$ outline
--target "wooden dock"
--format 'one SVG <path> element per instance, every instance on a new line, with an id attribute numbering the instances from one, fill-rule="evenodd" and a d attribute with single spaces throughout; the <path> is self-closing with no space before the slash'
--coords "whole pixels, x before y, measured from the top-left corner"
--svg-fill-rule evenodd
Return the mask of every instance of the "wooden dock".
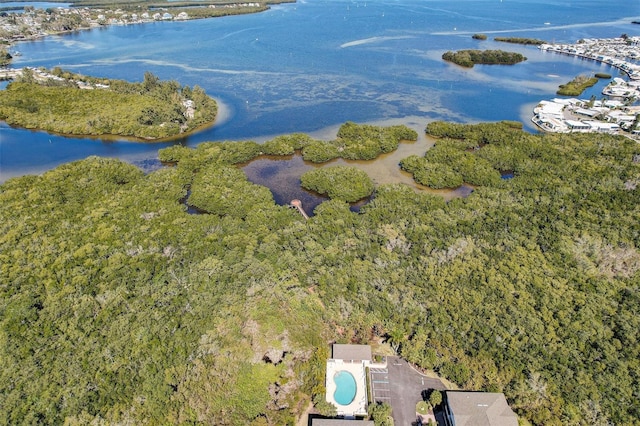
<path id="1" fill-rule="evenodd" d="M 295 199 L 290 202 L 290 204 L 291 206 L 296 208 L 301 213 L 304 218 L 308 220 L 310 218 L 309 217 L 304 210 L 302 206 L 302 202 L 300 200 L 296 199 Z"/>

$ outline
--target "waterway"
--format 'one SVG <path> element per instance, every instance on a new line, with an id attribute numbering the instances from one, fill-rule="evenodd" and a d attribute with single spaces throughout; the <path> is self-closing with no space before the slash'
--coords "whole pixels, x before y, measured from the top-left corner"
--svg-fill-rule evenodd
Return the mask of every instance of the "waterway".
<path id="1" fill-rule="evenodd" d="M 410 123 L 421 132 L 430 120 L 441 119 L 462 122 L 521 120 L 529 131 L 535 131 L 529 123 L 532 106 L 540 100 L 552 98 L 559 84 L 572 80 L 576 75 L 597 72 L 617 73 L 611 66 L 541 51 L 533 47 L 493 42 L 495 36 L 533 37 L 555 42 L 574 42 L 581 38 L 639 34 L 640 26 L 630 22 L 640 18 L 640 3 L 623 0 L 603 1 L 507 0 L 469 0 L 458 2 L 439 0 L 384 0 L 378 1 L 308 0 L 275 6 L 265 13 L 212 19 L 109 27 L 27 42 L 13 46 L 23 54 L 15 58 L 13 66 L 60 67 L 84 74 L 141 82 L 145 71 L 192 86 L 197 84 L 226 105 L 227 117 L 211 128 L 172 143 L 194 146 L 204 141 L 247 140 L 264 141 L 276 135 L 301 131 L 319 138 L 332 139 L 339 124 L 348 121 L 375 123 Z M 0 181 L 28 173 L 40 173 L 62 163 L 93 155 L 117 157 L 140 165 L 153 164 L 159 149 L 171 143 L 145 144 L 121 141 L 64 137 L 0 125 Z M 514 66 L 478 66 L 468 70 L 441 61 L 442 52 L 466 48 L 497 49 L 522 52 L 529 60 Z M 429 142 L 423 137 L 412 149 L 424 153 Z M 486 33 L 488 41 L 472 40 L 473 33 Z M 599 96 L 600 85 L 590 89 Z"/>
<path id="2" fill-rule="evenodd" d="M 70 3 L 44 2 L 0 2 L 0 9 L 5 11 L 18 13 L 22 13 L 25 7 L 31 6 L 31 7 L 43 9 L 52 8 L 65 8 L 69 7 Z"/>

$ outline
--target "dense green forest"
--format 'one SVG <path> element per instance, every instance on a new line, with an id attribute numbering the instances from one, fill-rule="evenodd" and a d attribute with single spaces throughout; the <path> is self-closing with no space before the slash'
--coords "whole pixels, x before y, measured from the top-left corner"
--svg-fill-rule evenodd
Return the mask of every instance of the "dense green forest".
<path id="1" fill-rule="evenodd" d="M 470 68 L 477 64 L 486 64 L 493 65 L 497 64 L 502 65 L 512 65 L 526 60 L 527 58 L 521 54 L 516 52 L 508 52 L 500 50 L 480 50 L 468 49 L 454 52 L 449 50 L 442 55 L 443 60 L 454 63 L 461 66 Z"/>
<path id="2" fill-rule="evenodd" d="M 206 143 L 194 149 L 174 148 L 162 153 L 177 163 L 148 174 L 118 160 L 93 157 L 59 167 L 40 176 L 12 178 L 0 186 L 0 425 L 85 423 L 289 425 L 311 400 L 324 408 L 324 363 L 330 341 L 364 343 L 392 336 L 402 356 L 424 368 L 433 369 L 465 389 L 503 391 L 518 414 L 535 425 L 640 425 L 640 145 L 630 140 L 607 135 L 529 134 L 505 124 L 462 125 L 436 122 L 427 127 L 448 149 L 437 157 L 454 170 L 459 153 L 471 153 L 485 168 L 513 171 L 512 179 L 491 179 L 479 184 L 470 196 L 449 201 L 399 184 L 377 186 L 371 201 L 354 214 L 344 200 L 332 199 L 320 204 L 307 222 L 293 209 L 275 204 L 269 190 L 249 182 L 236 165 L 261 154 L 254 143 Z M 300 135 L 269 141 L 274 150 L 311 139 Z M 183 200 L 197 197 L 204 212 L 189 215 Z"/>
<path id="3" fill-rule="evenodd" d="M 115 135 L 150 140 L 174 137 L 194 130 L 201 126 L 213 123 L 217 112 L 216 102 L 197 86 L 191 88 L 172 81 L 163 81 L 149 72 L 145 73 L 143 82 L 133 83 L 120 80 L 99 79 L 77 76 L 59 69 L 52 70 L 50 77 L 45 78 L 29 69 L 24 69 L 22 77 L 17 81 L 10 83 L 5 90 L 0 91 L 0 119 L 11 125 L 71 135 Z"/>

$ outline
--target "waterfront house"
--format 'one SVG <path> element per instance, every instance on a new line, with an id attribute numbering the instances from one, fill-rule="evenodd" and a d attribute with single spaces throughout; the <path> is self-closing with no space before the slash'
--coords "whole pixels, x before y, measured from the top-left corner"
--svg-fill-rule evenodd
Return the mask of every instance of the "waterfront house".
<path id="1" fill-rule="evenodd" d="M 537 115 L 559 119 L 563 118 L 563 112 L 565 105 L 555 102 L 542 100 L 534 109 L 534 111 Z"/>
<path id="2" fill-rule="evenodd" d="M 605 133 L 616 133 L 620 130 L 620 126 L 616 123 L 611 123 L 596 121 L 586 121 L 583 123 L 590 124 L 592 132 Z"/>
<path id="3" fill-rule="evenodd" d="M 590 118 L 594 118 L 601 115 L 604 112 L 597 108 L 576 108 L 574 112 L 579 115 L 585 116 Z"/>
<path id="4" fill-rule="evenodd" d="M 591 130 L 591 126 L 589 124 L 581 122 L 582 121 L 572 120 L 566 120 L 565 123 L 568 127 L 570 132 L 587 132 Z"/>

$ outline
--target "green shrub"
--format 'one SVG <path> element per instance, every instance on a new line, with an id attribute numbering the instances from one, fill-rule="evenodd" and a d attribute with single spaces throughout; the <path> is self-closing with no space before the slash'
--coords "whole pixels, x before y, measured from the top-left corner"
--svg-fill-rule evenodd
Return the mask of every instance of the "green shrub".
<path id="1" fill-rule="evenodd" d="M 460 363 L 449 361 L 445 361 L 439 371 L 444 377 L 460 386 L 464 386 L 471 376 L 471 373 L 468 367 Z"/>
<path id="2" fill-rule="evenodd" d="M 295 149 L 293 145 L 290 141 L 283 138 L 275 138 L 277 139 L 270 140 L 262 144 L 262 149 L 264 154 L 271 155 L 276 155 L 280 156 L 291 155 L 295 153 Z"/>
<path id="3" fill-rule="evenodd" d="M 268 188 L 249 182 L 242 170 L 234 167 L 211 165 L 198 172 L 194 178 L 191 188 L 191 194 L 188 200 L 189 204 L 199 209 L 215 215 L 242 218 L 246 217 L 252 209 L 259 208 L 260 205 L 273 205 L 273 196 Z"/>
<path id="4" fill-rule="evenodd" d="M 194 151 L 188 148 L 181 145 L 174 145 L 160 150 L 159 149 L 158 154 L 159 160 L 166 163 L 176 163 L 184 159 L 193 155 Z"/>
<path id="5" fill-rule="evenodd" d="M 264 153 L 272 155 L 292 155 L 295 150 L 299 150 L 310 144 L 314 140 L 309 136 L 302 133 L 295 133 L 288 135 L 280 135 L 271 140 L 266 142 L 263 145 Z"/>
<path id="6" fill-rule="evenodd" d="M 337 147 L 333 144 L 328 142 L 318 141 L 313 141 L 304 147 L 302 150 L 303 160 L 310 161 L 316 163 L 321 163 L 326 162 L 339 157 L 339 152 Z"/>
<path id="7" fill-rule="evenodd" d="M 415 181 L 421 184 L 435 189 L 450 188 L 456 188 L 460 186 L 464 183 L 461 174 L 456 172 L 449 166 L 445 164 L 429 162 L 425 157 L 419 157 L 414 155 L 403 159 L 400 165 L 402 169 L 412 174 Z"/>
<path id="8" fill-rule="evenodd" d="M 354 202 L 364 198 L 372 194 L 374 189 L 373 182 L 365 172 L 354 167 L 344 166 L 335 166 L 325 168 L 315 169 L 304 173 L 301 177 L 301 183 L 302 187 L 328 196 L 333 199 L 339 199 L 348 202 Z"/>

